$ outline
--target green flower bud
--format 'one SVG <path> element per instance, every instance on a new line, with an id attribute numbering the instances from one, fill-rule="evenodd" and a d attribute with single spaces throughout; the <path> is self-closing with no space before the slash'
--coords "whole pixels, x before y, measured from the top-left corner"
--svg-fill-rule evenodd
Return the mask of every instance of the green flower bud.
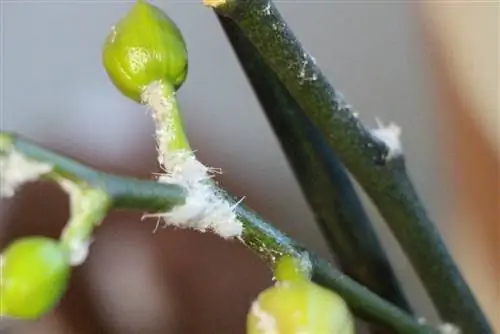
<path id="1" fill-rule="evenodd" d="M 0 288 L 0 316 L 24 319 L 36 319 L 52 309 L 62 296 L 66 289 L 70 274 L 70 266 L 68 256 L 65 249 L 55 240 L 43 237 L 28 237 L 16 241 L 6 248 L 1 257 L 1 264 L 0 268 L 2 277 Z"/>
<path id="2" fill-rule="evenodd" d="M 294 280 L 279 283 L 261 293 L 253 304 L 247 319 L 247 334 L 265 334 L 269 333 L 292 334 L 355 334 L 352 316 L 343 299 L 336 294 L 307 280 Z"/>
<path id="3" fill-rule="evenodd" d="M 116 26 L 107 38 L 103 51 L 103 61 L 105 69 L 115 86 L 125 95 L 136 101 L 141 103 L 141 95 L 147 86 L 156 81 L 160 81 L 171 85 L 177 90 L 186 79 L 188 68 L 188 57 L 184 39 L 180 31 L 172 20 L 161 10 L 143 0 L 139 0 L 131 10 Z"/>

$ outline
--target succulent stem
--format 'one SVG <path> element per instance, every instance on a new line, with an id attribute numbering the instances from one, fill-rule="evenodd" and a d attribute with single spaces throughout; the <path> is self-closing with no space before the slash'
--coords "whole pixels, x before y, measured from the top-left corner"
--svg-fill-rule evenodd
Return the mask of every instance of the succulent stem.
<path id="1" fill-rule="evenodd" d="M 368 215 L 364 209 L 347 172 L 334 151 L 328 145 L 321 134 L 313 125 L 273 72 L 269 68 L 254 47 L 235 23 L 229 18 L 219 15 L 217 16 L 250 82 L 275 133 L 301 187 L 304 195 L 314 213 L 315 219 L 330 247 L 338 259 L 341 267 L 344 272 L 382 297 L 409 312 L 410 308 L 400 287 L 386 255 L 377 237 Z"/>
<path id="2" fill-rule="evenodd" d="M 347 168 L 357 180 L 375 204 L 404 250 L 443 319 L 456 325 L 465 333 L 493 333 L 492 329 L 444 243 L 436 227 L 424 207 L 408 175 L 398 139 L 399 129 L 391 125 L 383 131 L 367 129 L 354 114 L 351 106 L 346 102 L 341 94 L 332 87 L 312 57 L 302 46 L 281 16 L 271 0 L 227 0 L 218 2 L 207 1 L 209 6 L 221 15 L 227 16 L 237 24 L 263 57 L 266 63 L 274 72 L 308 117 L 321 132 Z"/>

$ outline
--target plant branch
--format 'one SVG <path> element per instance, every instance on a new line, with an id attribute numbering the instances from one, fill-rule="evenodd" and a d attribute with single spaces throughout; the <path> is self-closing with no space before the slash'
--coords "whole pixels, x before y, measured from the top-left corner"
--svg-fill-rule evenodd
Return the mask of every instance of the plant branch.
<path id="1" fill-rule="evenodd" d="M 221 0 L 217 1 L 205 0 L 205 4 L 214 8 L 219 14 L 229 17 L 240 27 L 306 114 L 323 133 L 331 147 L 337 152 L 342 161 L 371 198 L 388 224 L 409 258 L 443 319 L 460 327 L 464 333 L 492 333 L 492 329 L 444 244 L 435 225 L 430 219 L 414 188 L 406 171 L 404 157 L 400 154 L 398 143 L 386 141 L 363 126 L 352 111 L 352 107 L 346 103 L 340 93 L 334 90 L 313 59 L 296 38 L 270 0 Z"/>
<path id="2" fill-rule="evenodd" d="M 306 198 L 314 212 L 317 222 L 329 242 L 332 251 L 336 254 L 345 273 L 395 305 L 409 312 L 410 308 L 401 290 L 387 258 L 373 229 L 370 220 L 357 196 L 348 174 L 336 155 L 325 142 L 324 138 L 320 134 L 266 64 L 250 42 L 243 34 L 236 24 L 228 18 L 217 15 L 220 22 L 277 136 Z"/>
<path id="3" fill-rule="evenodd" d="M 348 277 L 314 254 L 307 251 L 287 236 L 266 222 L 254 212 L 241 204 L 236 207 L 237 218 L 244 224 L 244 231 L 241 237 L 242 242 L 256 252 L 263 260 L 272 266 L 281 257 L 285 255 L 300 257 L 307 256 L 311 260 L 313 280 L 326 287 L 335 291 L 342 296 L 356 314 L 385 325 L 399 333 L 408 334 L 436 334 L 437 332 L 428 326 L 419 323 L 405 312 L 374 294 L 369 290 Z M 14 150 L 34 160 L 51 164 L 55 169 L 46 177 L 56 181 L 61 175 L 75 182 L 84 182 L 96 188 L 109 192 L 113 200 L 113 208 L 124 209 L 138 209 L 151 212 L 158 212 L 167 211 L 178 205 L 182 205 L 185 201 L 184 190 L 176 185 L 146 181 L 113 175 L 97 171 L 80 163 L 37 145 L 14 134 L 0 133 L 2 143 L 9 141 L 9 145 L 2 145 L 0 154 L 8 154 L 9 149 Z M 233 205 L 239 201 L 221 189 L 217 189 L 230 200 Z"/>
<path id="4" fill-rule="evenodd" d="M 16 134 L 0 132 L 3 141 L 9 141 L 6 151 L 5 146 L 0 153 L 4 153 L 10 148 L 34 160 L 51 164 L 53 168 L 51 172 L 43 177 L 57 182 L 62 178 L 78 183 L 85 183 L 97 189 L 101 189 L 108 193 L 112 200 L 112 206 L 117 209 L 143 209 L 146 207 L 150 210 L 154 211 L 169 210 L 175 206 L 180 205 L 184 203 L 184 190 L 180 187 L 176 185 L 162 185 L 155 181 L 141 180 L 109 174 L 96 170 L 32 142 Z"/>
<path id="5" fill-rule="evenodd" d="M 355 314 L 364 319 L 391 329 L 395 332 L 400 334 L 411 333 L 438 333 L 427 325 L 420 324 L 409 314 L 381 298 L 343 273 L 333 267 L 326 261 L 299 245 L 293 240 L 266 222 L 253 211 L 241 204 L 236 208 L 238 217 L 244 223 L 244 229 L 242 240 L 245 244 L 258 253 L 260 257 L 273 265 L 283 256 L 288 255 L 298 258 L 305 256 L 309 258 L 312 268 L 312 280 L 321 285 L 336 292 L 344 299 Z"/>

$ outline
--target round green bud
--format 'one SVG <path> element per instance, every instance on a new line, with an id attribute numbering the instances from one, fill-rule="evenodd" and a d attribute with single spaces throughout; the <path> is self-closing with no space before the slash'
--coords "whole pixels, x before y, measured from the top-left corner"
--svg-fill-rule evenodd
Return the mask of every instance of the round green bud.
<path id="1" fill-rule="evenodd" d="M 141 103 L 141 95 L 147 86 L 156 81 L 164 82 L 177 89 L 184 83 L 188 70 L 188 57 L 185 42 L 180 31 L 174 22 L 161 10 L 143 0 L 139 0 L 124 18 L 119 21 L 107 38 L 103 50 L 103 60 L 104 66 L 110 78 L 114 84 L 123 94 L 136 101 Z"/>
<path id="2" fill-rule="evenodd" d="M 261 293 L 253 304 L 247 318 L 247 334 L 264 334 L 269 333 L 292 334 L 304 333 L 311 334 L 355 334 L 352 315 L 343 299 L 336 294 L 307 280 L 293 280 L 279 283 Z"/>
<path id="3" fill-rule="evenodd" d="M 62 296 L 66 289 L 70 274 L 69 258 L 65 249 L 55 240 L 44 237 L 26 237 L 18 240 L 9 245 L 2 254 L 0 268 L 2 279 L 0 285 L 0 316 L 23 319 L 37 319 L 52 309 Z"/>

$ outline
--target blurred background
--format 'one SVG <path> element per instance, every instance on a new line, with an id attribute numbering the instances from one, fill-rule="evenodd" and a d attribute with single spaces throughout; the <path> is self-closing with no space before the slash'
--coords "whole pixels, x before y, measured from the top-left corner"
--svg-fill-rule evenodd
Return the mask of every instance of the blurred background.
<path id="1" fill-rule="evenodd" d="M 376 117 L 399 124 L 403 130 L 402 141 L 413 180 L 473 290 L 494 324 L 499 325 L 500 153 L 499 63 L 499 6 L 497 1 L 277 1 L 277 6 L 334 86 L 341 90 L 366 124 L 374 127 Z M 88 262 L 74 270 L 69 292 L 56 310 L 38 322 L 0 325 L 1 333 L 18 334 L 170 333 L 203 334 L 244 333 L 245 316 L 252 299 L 271 282 L 271 273 L 248 249 L 211 235 L 165 228 L 153 233 L 156 221 L 140 221 L 141 212 L 119 212 L 111 214 L 97 231 Z M 51 148 L 108 171 L 149 179 L 157 170 L 153 127 L 145 109 L 121 96 L 108 79 L 100 60 L 101 47 L 110 27 L 130 9 L 132 1 L 54 0 L 0 0 L 1 64 L 1 129 L 17 132 Z M 173 1 L 153 1 L 177 22 L 189 46 L 190 74 L 179 95 L 192 145 L 205 164 L 223 168 L 222 185 L 237 196 L 246 196 L 245 202 L 287 233 L 332 260 L 276 140 L 212 12 L 197 0 Z M 0 249 L 19 236 L 39 234 L 57 237 L 68 216 L 68 199 L 55 185 L 30 183 L 13 200 L 1 202 Z M 420 315 L 436 322 L 436 315 L 413 272 L 387 228 L 368 204 L 395 270 Z"/>

